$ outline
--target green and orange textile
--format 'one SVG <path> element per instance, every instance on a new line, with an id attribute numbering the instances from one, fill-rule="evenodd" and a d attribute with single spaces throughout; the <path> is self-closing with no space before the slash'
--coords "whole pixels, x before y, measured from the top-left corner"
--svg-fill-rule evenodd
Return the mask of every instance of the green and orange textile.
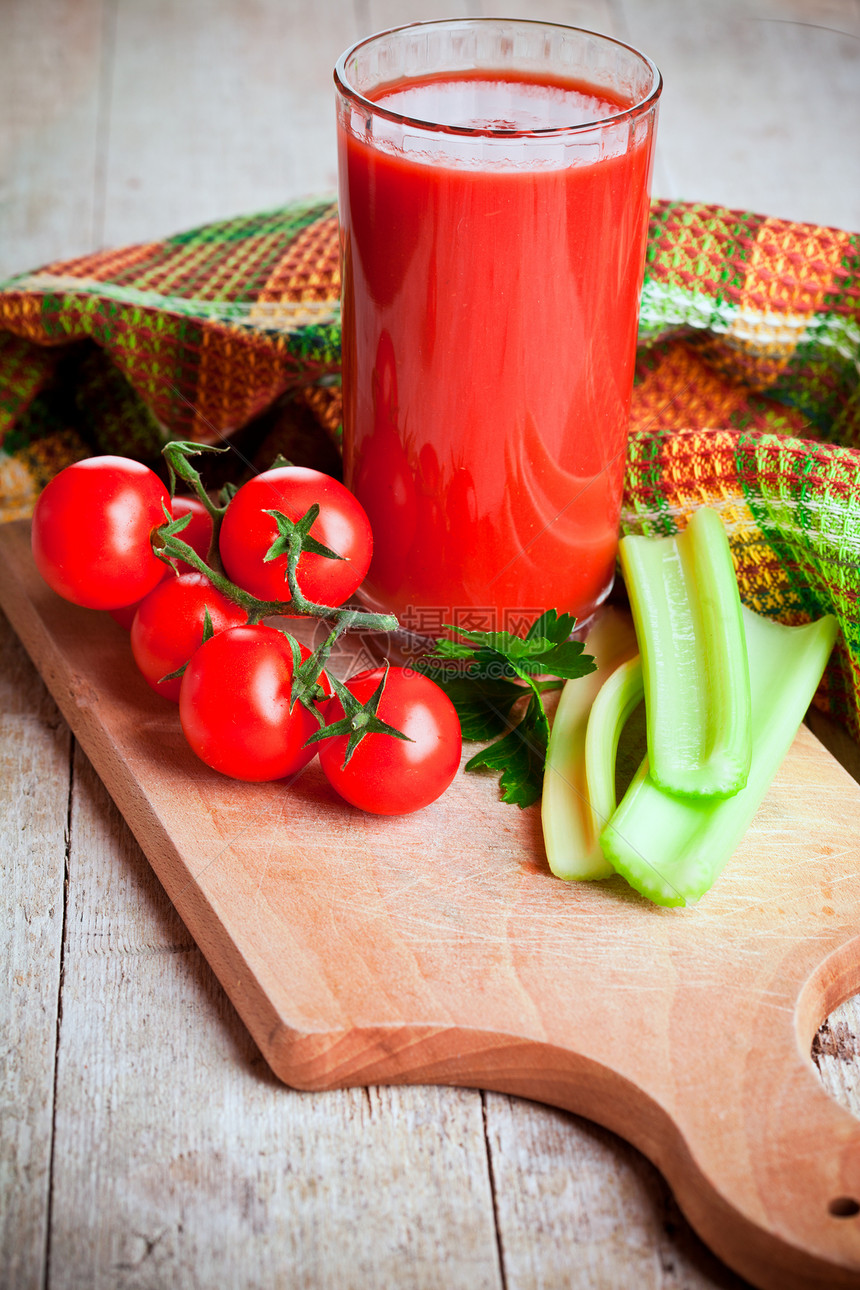
<path id="1" fill-rule="evenodd" d="M 831 611 L 840 619 L 840 637 L 817 701 L 860 740 L 860 235 L 699 204 L 657 201 L 652 208 L 622 525 L 625 532 L 672 534 L 700 504 L 718 508 L 730 535 L 743 601 L 759 612 L 795 624 Z M 333 202 L 315 202 L 207 225 L 166 240 L 88 255 L 18 276 L 0 286 L 0 520 L 27 515 L 46 480 L 69 461 L 95 452 L 116 451 L 155 463 L 167 438 L 234 442 L 244 429 L 286 402 L 303 407 L 334 444 L 340 421 L 339 369 L 340 333 L 337 214 Z"/>

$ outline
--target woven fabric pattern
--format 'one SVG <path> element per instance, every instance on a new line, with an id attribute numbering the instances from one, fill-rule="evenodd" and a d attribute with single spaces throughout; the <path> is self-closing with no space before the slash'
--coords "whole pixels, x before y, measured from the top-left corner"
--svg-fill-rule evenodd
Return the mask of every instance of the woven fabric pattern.
<path id="1" fill-rule="evenodd" d="M 622 527 L 627 532 L 671 533 L 683 526 L 693 507 L 708 503 L 720 509 L 731 538 L 743 598 L 750 607 L 791 623 L 834 611 L 841 625 L 840 639 L 818 700 L 860 739 L 860 378 L 860 235 L 710 206 L 657 201 L 652 208 Z M 43 483 L 65 463 L 95 451 L 119 451 L 152 462 L 170 437 L 212 442 L 233 435 L 286 395 L 304 404 L 336 443 L 340 423 L 339 372 L 340 332 L 337 216 L 333 202 L 316 202 L 211 224 L 169 239 L 52 264 L 0 286 L 0 519 L 27 515 Z"/>

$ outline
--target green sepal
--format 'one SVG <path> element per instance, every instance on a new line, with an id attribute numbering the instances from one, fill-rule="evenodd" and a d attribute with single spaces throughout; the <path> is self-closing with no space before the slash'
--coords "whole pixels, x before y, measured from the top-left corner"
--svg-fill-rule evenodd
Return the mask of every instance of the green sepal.
<path id="1" fill-rule="evenodd" d="M 162 510 L 165 516 L 165 522 L 157 528 L 157 534 L 161 537 L 172 537 L 183 531 L 191 522 L 192 518 L 190 511 L 176 518 L 175 519 L 164 502 L 162 502 Z"/>
<path id="2" fill-rule="evenodd" d="M 151 544 L 153 552 L 161 561 L 173 568 L 172 560 L 182 558 L 182 551 L 187 545 L 183 542 L 174 543 L 174 539 L 190 524 L 192 517 L 190 513 L 174 518 L 166 504 L 162 501 L 162 510 L 165 517 L 164 521 L 151 535 Z"/>
<path id="3" fill-rule="evenodd" d="M 203 631 L 201 644 L 205 644 L 215 633 L 207 605 L 204 609 Z M 169 673 L 159 678 L 159 682 L 176 679 L 184 675 L 190 661 L 190 659 L 184 662 L 180 667 Z"/>
<path id="4" fill-rule="evenodd" d="M 186 660 L 180 667 L 169 673 L 159 678 L 159 683 L 170 680 L 179 678 L 183 676 L 189 664 L 190 660 Z"/>
<path id="5" fill-rule="evenodd" d="M 387 679 L 389 666 L 386 662 L 384 673 L 372 695 L 363 705 L 342 682 L 333 675 L 329 678 L 344 711 L 344 718 L 321 728 L 306 740 L 305 746 L 324 739 L 347 736 L 348 740 L 343 765 L 347 765 L 361 742 L 368 734 L 386 734 L 412 743 L 412 739 L 378 717 L 377 712 Z"/>
<path id="6" fill-rule="evenodd" d="M 153 532 L 151 542 L 154 555 L 173 568 L 173 561 L 181 560 L 208 579 L 213 587 L 244 610 L 249 624 L 259 623 L 263 619 L 286 613 L 303 617 L 334 620 L 343 630 L 347 625 L 359 630 L 391 632 L 397 630 L 398 622 L 394 615 L 319 604 L 306 598 L 297 584 L 295 570 L 303 550 L 314 551 L 328 558 L 343 558 L 304 533 L 305 540 L 297 539 L 288 553 L 285 582 L 288 596 L 272 601 L 262 600 L 231 581 L 222 568 L 218 551 L 218 533 L 225 511 L 239 488 L 229 482 L 219 493 L 220 505 L 213 502 L 188 458 L 206 452 L 225 452 L 231 449 L 176 440 L 166 445 L 163 450 L 173 488 L 178 476 L 189 482 L 212 518 L 213 535 L 206 561 L 179 536 L 192 519 L 188 515 L 175 520 L 167 505 L 163 507 L 166 522 Z M 305 518 L 308 530 L 319 510 L 313 507 Z"/>
<path id="7" fill-rule="evenodd" d="M 287 628 L 277 623 L 270 624 L 285 637 L 289 645 L 292 658 L 292 679 L 288 711 L 292 712 L 297 702 L 301 703 L 316 719 L 322 727 L 324 718 L 317 705 L 321 700 L 327 699 L 328 695 L 318 679 L 325 666 L 332 645 L 342 629 L 336 627 L 324 643 L 302 661 L 300 644 Z"/>
<path id="8" fill-rule="evenodd" d="M 294 521 L 280 511 L 268 509 L 265 513 L 274 518 L 278 529 L 278 535 L 263 558 L 266 563 L 285 555 L 289 558 L 294 552 L 303 553 L 312 553 L 336 560 L 343 560 L 343 557 L 311 536 L 310 529 L 318 516 L 321 509 L 315 502 L 299 520 Z"/>

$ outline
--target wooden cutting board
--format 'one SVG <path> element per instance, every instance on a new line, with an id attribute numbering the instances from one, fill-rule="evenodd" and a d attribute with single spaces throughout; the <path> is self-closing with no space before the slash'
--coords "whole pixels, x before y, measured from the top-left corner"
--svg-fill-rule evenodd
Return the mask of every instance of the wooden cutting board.
<path id="1" fill-rule="evenodd" d="M 69 606 L 43 585 L 32 562 L 26 523 L 0 527 L 0 602 L 85 751 L 117 803 L 169 895 L 277 1076 L 303 1090 L 385 1082 L 475 1085 L 546 1102 L 591 1118 L 627 1138 L 661 1169 L 693 1226 L 722 1259 L 761 1288 L 860 1287 L 860 1123 L 824 1094 L 808 1054 L 822 1018 L 860 987 L 860 788 L 804 727 L 746 837 L 714 888 L 695 909 L 659 910 L 636 896 L 621 880 L 571 886 L 550 877 L 543 854 L 539 810 L 502 806 L 494 779 L 462 774 L 441 801 L 411 817 L 383 819 L 362 815 L 337 799 L 314 764 L 294 784 L 244 785 L 226 779 L 199 763 L 184 744 L 175 707 L 152 693 L 134 668 L 127 636 L 107 615 Z"/>

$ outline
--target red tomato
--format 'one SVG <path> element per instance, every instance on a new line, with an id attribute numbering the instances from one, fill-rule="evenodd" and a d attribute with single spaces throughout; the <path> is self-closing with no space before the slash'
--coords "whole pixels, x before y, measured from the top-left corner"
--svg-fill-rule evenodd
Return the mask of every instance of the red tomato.
<path id="1" fill-rule="evenodd" d="M 190 572 L 165 579 L 141 601 L 131 628 L 131 648 L 140 671 L 153 689 L 174 702 L 179 703 L 181 677 L 162 680 L 189 660 L 202 643 L 205 615 L 207 609 L 215 633 L 246 623 L 247 614 L 213 587 L 204 574 Z"/>
<path id="2" fill-rule="evenodd" d="M 377 711 L 377 717 L 409 736 L 409 742 L 384 733 L 369 733 L 358 745 L 348 763 L 344 765 L 348 736 L 337 736 L 321 743 L 320 762 L 324 773 L 336 791 L 350 803 L 366 811 L 382 815 L 412 813 L 435 800 L 449 787 L 459 767 L 462 741 L 459 720 L 453 705 L 443 691 L 430 679 L 406 669 L 390 667 Z M 362 704 L 369 699 L 385 673 L 382 667 L 360 673 L 346 683 L 347 688 Z M 334 697 L 325 706 L 327 725 L 344 718 L 340 700 Z"/>
<path id="3" fill-rule="evenodd" d="M 169 506 L 169 493 L 153 471 L 132 459 L 106 455 L 89 458 L 66 467 L 47 484 L 36 504 L 32 525 L 32 550 L 38 570 L 51 588 L 69 601 L 89 608 L 112 609 L 137 601 L 153 589 L 163 576 L 164 564 L 152 552 L 149 535 L 164 519 L 163 506 Z"/>
<path id="4" fill-rule="evenodd" d="M 261 623 L 230 628 L 212 637 L 195 652 L 182 678 L 179 705 L 181 726 L 192 749 L 209 766 L 233 778 L 251 782 L 277 780 L 296 773 L 314 757 L 318 746 L 302 747 L 311 734 L 319 729 L 319 722 L 299 701 L 289 710 L 293 665 L 290 643 L 281 631 Z M 321 673 L 322 686 L 330 693 L 327 679 Z M 311 652 L 301 646 L 302 660 Z"/>
<path id="5" fill-rule="evenodd" d="M 135 617 L 144 596 L 141 600 L 136 601 L 129 605 L 115 608 L 107 611 L 110 615 L 121 627 L 130 632 Z M 169 575 L 174 577 L 169 567 L 165 565 L 164 573 L 162 580 Z"/>
<path id="6" fill-rule="evenodd" d="M 258 475 L 242 486 L 230 502 L 223 520 L 219 537 L 220 551 L 225 570 L 233 582 L 265 601 L 284 601 L 290 596 L 286 581 L 286 555 L 266 564 L 263 559 L 277 536 L 276 522 L 266 511 L 276 509 L 296 521 L 316 502 L 321 510 L 310 534 L 343 558 L 337 561 L 311 552 L 302 555 L 297 566 L 297 580 L 302 593 L 313 602 L 338 607 L 353 594 L 365 577 L 372 553 L 372 536 L 369 520 L 355 497 L 338 481 L 316 470 L 297 467 L 279 467 Z"/>
<path id="7" fill-rule="evenodd" d="M 192 516 L 191 522 L 179 536 L 190 545 L 205 560 L 209 550 L 213 527 L 212 519 L 204 505 L 198 498 L 190 496 L 178 496 L 173 498 L 170 504 L 171 512 L 175 519 L 189 512 Z M 128 605 L 109 610 L 111 617 L 121 626 L 130 631 L 141 600 Z M 186 561 L 176 561 L 179 572 L 193 572 L 191 567 Z M 163 564 L 162 582 L 168 576 L 174 576 L 169 565 Z"/>

